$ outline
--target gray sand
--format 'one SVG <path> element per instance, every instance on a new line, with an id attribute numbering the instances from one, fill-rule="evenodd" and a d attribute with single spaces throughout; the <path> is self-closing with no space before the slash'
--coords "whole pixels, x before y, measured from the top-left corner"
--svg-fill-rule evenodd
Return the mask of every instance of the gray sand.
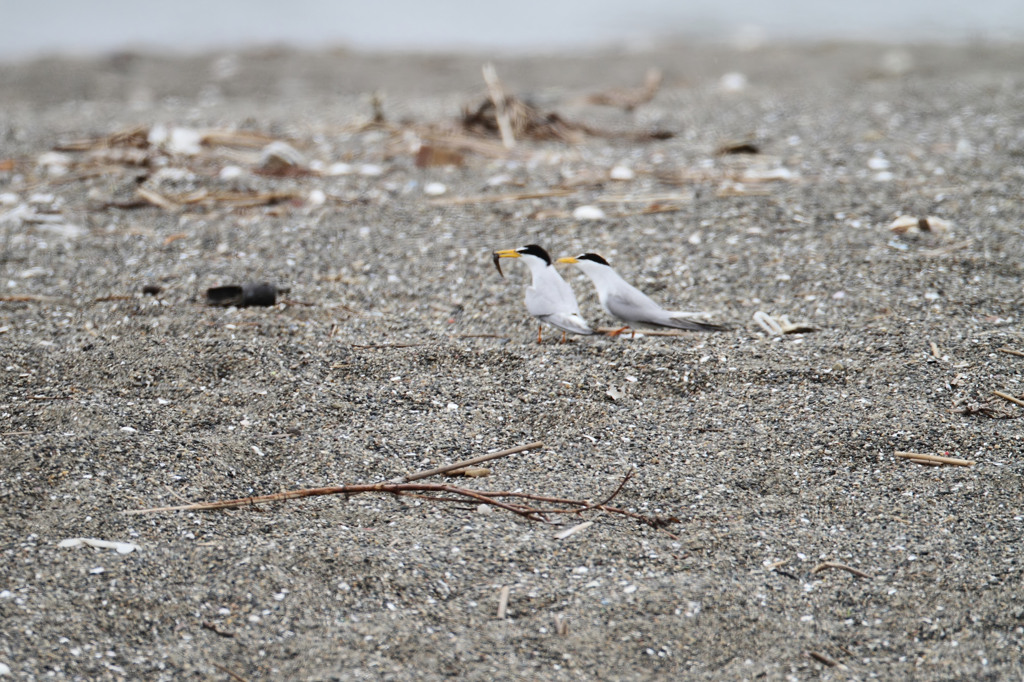
<path id="1" fill-rule="evenodd" d="M 450 123 L 483 96 L 479 58 L 272 52 L 187 58 L 122 55 L 95 61 L 50 60 L 0 66 L 0 294 L 0 504 L 0 661 L 15 679 L 712 679 L 1020 679 L 1024 674 L 1022 409 L 991 393 L 1024 394 L 1024 359 L 998 349 L 1021 349 L 1024 46 L 780 48 L 742 53 L 716 47 L 503 60 L 496 63 L 507 89 L 567 118 L 614 131 L 672 130 L 669 140 L 589 137 L 579 145 L 524 141 L 511 161 L 470 153 L 460 169 L 415 167 L 413 129 Z M 502 280 L 489 262 L 490 251 L 539 241 L 556 256 L 596 250 L 655 299 L 733 326 L 726 334 L 559 339 L 549 328 L 542 346 L 522 303 L 526 267 L 508 260 Z M 588 512 L 594 526 L 561 541 L 550 526 L 504 512 L 385 496 L 323 497 L 226 512 L 123 515 L 121 511 L 343 483 L 376 482 L 537 439 L 545 447 L 492 462 L 489 478 L 432 480 L 597 501 L 636 471 L 613 503 L 639 513 L 680 518 L 667 532 L 616 515 Z M 146 150 L 148 167 L 92 151 L 42 156 L 70 141 L 155 126 L 252 130 L 289 141 L 311 161 L 352 164 L 352 174 L 269 178 L 252 173 L 256 151 L 216 146 L 189 157 Z M 131 206 L 140 179 L 146 188 L 179 199 L 197 191 L 283 191 L 293 196 L 271 206 Z M 206 287 L 257 280 L 291 288 L 273 308 L 214 308 L 202 301 Z M 582 96 L 608 87 L 637 85 L 650 65 L 666 74 L 659 96 L 631 113 L 588 105 Z M 621 165 L 636 178 L 581 186 L 563 197 L 458 204 L 452 198 L 555 190 L 569 178 Z M 819 330 L 772 338 L 753 320 L 760 310 Z M 567 270 L 589 321 L 610 327 L 587 280 Z M 889 225 L 900 215 L 937 217 L 950 229 L 894 234 Z M 895 457 L 900 450 L 975 460 L 974 466 L 925 467 Z M 57 544 L 78 537 L 136 543 L 133 553 Z M 382 91 L 389 129 L 364 128 L 374 90 Z M 720 144 L 745 138 L 758 143 L 761 155 L 715 156 Z M 575 220 L 570 213 L 585 204 L 601 206 L 607 220 Z M 720 78 L 731 71 L 746 76 L 746 88 L 726 92 Z M 423 192 L 429 182 L 445 183 L 442 205 Z M 501 587 L 511 587 L 506 618 L 496 618 Z"/>

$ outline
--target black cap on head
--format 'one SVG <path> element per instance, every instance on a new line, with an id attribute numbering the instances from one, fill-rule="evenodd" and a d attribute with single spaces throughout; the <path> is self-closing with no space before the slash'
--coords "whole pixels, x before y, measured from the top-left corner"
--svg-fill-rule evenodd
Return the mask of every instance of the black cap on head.
<path id="1" fill-rule="evenodd" d="M 541 259 L 549 265 L 552 263 L 550 256 L 546 250 L 540 246 L 535 244 L 531 244 L 517 249 L 515 250 L 522 255 L 532 255 Z"/>
<path id="2" fill-rule="evenodd" d="M 585 253 L 585 254 L 578 256 L 576 260 L 587 260 L 610 267 L 607 261 L 601 256 L 595 253 Z"/>

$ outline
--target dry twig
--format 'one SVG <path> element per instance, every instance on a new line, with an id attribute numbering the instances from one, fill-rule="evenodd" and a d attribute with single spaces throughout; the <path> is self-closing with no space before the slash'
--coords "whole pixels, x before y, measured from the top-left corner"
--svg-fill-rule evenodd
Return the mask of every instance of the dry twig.
<path id="1" fill-rule="evenodd" d="M 237 634 L 233 631 L 225 630 L 219 627 L 217 624 L 210 621 L 202 621 L 202 627 L 209 630 L 222 637 L 229 638 L 233 638 Z"/>
<path id="2" fill-rule="evenodd" d="M 497 452 L 487 454 L 430 470 L 407 475 L 392 480 L 392 482 L 410 482 L 460 469 L 510 455 L 543 447 L 543 442 L 538 441 L 528 444 L 511 448 Z"/>
<path id="3" fill-rule="evenodd" d="M 873 579 L 873 576 L 865 572 L 850 566 L 836 562 L 823 562 L 814 567 L 811 571 L 812 574 L 816 574 L 827 569 L 839 569 L 847 571 L 854 575 L 867 579 Z"/>
<path id="4" fill-rule="evenodd" d="M 950 411 L 958 414 L 969 415 L 980 414 L 990 418 L 999 419 L 1015 419 L 1022 416 L 1020 412 L 1002 402 L 996 403 L 995 398 L 989 396 L 984 403 L 968 402 L 965 400 L 961 400 L 954 402 L 954 409 Z"/>
<path id="5" fill-rule="evenodd" d="M 1024 352 L 1014 349 L 1007 347 L 1004 347 L 997 349 L 1000 352 L 1017 356 L 1024 357 Z"/>
<path id="6" fill-rule="evenodd" d="M 474 153 L 489 158 L 503 158 L 512 157 L 516 155 L 499 143 L 455 130 L 445 129 L 439 129 L 435 126 L 415 130 L 421 139 L 421 151 L 426 148 L 425 157 L 422 161 L 424 165 L 436 165 L 427 162 L 432 161 L 436 149 L 440 161 L 442 156 L 447 156 L 449 161 L 453 160 L 452 154 Z M 421 163 L 418 152 L 417 159 L 417 166 Z"/>
<path id="7" fill-rule="evenodd" d="M 497 203 L 541 198 L 567 196 L 575 193 L 571 190 L 558 189 L 554 190 L 543 190 L 497 195 L 480 195 L 464 197 L 457 197 L 438 199 L 433 199 L 428 202 L 433 205 L 442 206 L 460 205 L 480 203 Z"/>
<path id="8" fill-rule="evenodd" d="M 54 302 L 62 300 L 57 297 L 41 295 L 10 295 L 8 296 L 0 296 L 0 302 Z"/>
<path id="9" fill-rule="evenodd" d="M 939 465 L 973 466 L 976 462 L 974 461 L 936 455 L 897 451 L 893 454 L 899 458 L 908 459 L 916 463 L 927 463 Z"/>
<path id="10" fill-rule="evenodd" d="M 993 391 L 993 395 L 994 395 L 1019 406 L 1024 407 L 1024 401 L 1004 392 L 998 391 Z"/>
<path id="11" fill-rule="evenodd" d="M 646 72 L 644 84 L 637 88 L 629 88 L 613 89 L 593 94 L 585 98 L 589 104 L 611 106 L 621 108 L 625 111 L 632 111 L 638 106 L 651 101 L 658 91 L 662 82 L 662 72 L 656 68 L 651 68 Z"/>
<path id="12" fill-rule="evenodd" d="M 806 652 L 808 656 L 816 660 L 829 667 L 836 667 L 843 670 L 847 670 L 847 666 L 844 665 L 824 654 L 819 652 L 809 650 Z"/>
<path id="13" fill-rule="evenodd" d="M 497 613 L 497 618 L 502 621 L 506 616 L 508 603 L 510 595 L 510 586 L 506 585 L 501 588 L 499 593 L 499 597 Z"/>
<path id="14" fill-rule="evenodd" d="M 102 137 L 77 140 L 56 145 L 54 149 L 58 151 L 81 152 L 102 148 L 119 147 L 131 147 L 144 148 L 149 146 L 148 136 L 149 128 L 145 126 L 140 126 L 116 132 Z"/>
<path id="15" fill-rule="evenodd" d="M 378 350 L 398 349 L 423 346 L 423 343 L 397 343 L 395 344 L 351 344 L 351 348 Z"/>
<path id="16" fill-rule="evenodd" d="M 967 248 L 972 245 L 972 240 L 968 239 L 941 247 L 921 251 L 920 256 L 927 258 L 933 258 L 949 254 L 950 253 Z"/>
<path id="17" fill-rule="evenodd" d="M 487 63 L 482 68 L 482 74 L 488 90 L 489 96 L 495 110 L 496 123 L 500 133 L 504 147 L 508 149 L 513 149 L 516 142 L 515 135 L 510 118 L 509 112 L 506 105 L 514 102 L 505 95 L 501 82 L 492 63 Z"/>
<path id="18" fill-rule="evenodd" d="M 226 667 L 216 663 L 211 664 L 221 671 L 228 675 L 237 682 L 247 682 L 249 681 L 245 678 Z"/>
<path id="19" fill-rule="evenodd" d="M 159 507 L 137 510 L 124 510 L 122 514 L 131 515 L 178 511 L 209 511 L 230 509 L 308 497 L 330 495 L 354 495 L 366 493 L 383 493 L 445 503 L 461 503 L 470 502 L 495 506 L 532 521 L 554 523 L 546 517 L 550 515 L 567 514 L 579 515 L 592 509 L 632 518 L 653 528 L 664 530 L 669 524 L 681 522 L 677 517 L 647 516 L 608 504 L 622 489 L 634 473 L 630 470 L 613 492 L 603 502 L 596 504 L 586 501 L 551 497 L 512 491 L 479 491 L 450 485 L 403 482 L 387 482 L 371 484 L 360 484 L 298 489 L 273 494 L 209 502 L 200 502 L 184 505 Z M 563 506 L 540 507 L 524 503 L 520 499 Z M 677 537 L 668 532 L 669 537 Z"/>

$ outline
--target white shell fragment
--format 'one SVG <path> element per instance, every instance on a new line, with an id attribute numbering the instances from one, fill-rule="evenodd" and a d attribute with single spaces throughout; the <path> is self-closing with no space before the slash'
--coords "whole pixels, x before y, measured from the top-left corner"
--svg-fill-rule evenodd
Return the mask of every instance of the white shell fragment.
<path id="1" fill-rule="evenodd" d="M 818 329 L 808 325 L 793 324 L 789 321 L 788 316 L 784 316 L 774 317 L 762 311 L 757 311 L 753 317 L 754 321 L 758 323 L 767 333 L 773 336 L 779 336 L 787 334 L 794 334 L 814 332 Z"/>
<path id="2" fill-rule="evenodd" d="M 147 140 L 152 146 L 161 147 L 172 153 L 190 156 L 199 154 L 201 150 L 202 134 L 198 130 L 181 127 L 168 128 L 162 125 L 156 125 L 150 129 Z"/>
<path id="3" fill-rule="evenodd" d="M 737 72 L 730 72 L 723 75 L 719 82 L 719 89 L 725 92 L 739 92 L 745 90 L 748 84 L 747 78 L 744 74 Z"/>
<path id="4" fill-rule="evenodd" d="M 0 213 L 0 224 L 9 223 L 35 223 L 46 222 L 47 214 L 39 214 L 27 204 L 21 204 L 3 213 Z M 59 221 L 61 216 L 55 216 Z"/>
<path id="5" fill-rule="evenodd" d="M 330 176 L 351 175 L 354 171 L 352 165 L 344 162 L 335 162 L 328 166 L 324 174 Z"/>
<path id="6" fill-rule="evenodd" d="M 787 168 L 780 166 L 770 168 L 753 168 L 746 170 L 740 178 L 740 182 L 752 183 L 778 181 L 791 181 L 797 178 L 797 174 Z"/>
<path id="7" fill-rule="evenodd" d="M 553 537 L 559 540 L 565 539 L 592 526 L 594 522 L 592 521 L 586 521 L 569 528 L 559 531 Z M 579 572 L 580 574 L 587 572 L 584 566 L 584 570 Z"/>
<path id="8" fill-rule="evenodd" d="M 187 182 L 193 182 L 197 179 L 195 174 L 186 168 L 180 167 L 164 167 L 159 169 L 151 175 L 150 179 L 153 184 Z"/>
<path id="9" fill-rule="evenodd" d="M 68 172 L 68 168 L 72 161 L 71 157 L 67 154 L 55 151 L 41 153 L 37 158 L 37 164 L 46 170 L 49 175 L 54 176 L 61 176 Z"/>
<path id="10" fill-rule="evenodd" d="M 447 188 L 445 184 L 438 182 L 430 182 L 425 185 L 423 189 L 424 193 L 428 196 L 439 196 L 444 194 L 447 192 Z"/>
<path id="11" fill-rule="evenodd" d="M 227 181 L 228 180 L 234 180 L 243 176 L 245 172 L 240 166 L 234 165 L 227 165 L 220 170 L 218 174 L 219 179 Z"/>
<path id="12" fill-rule="evenodd" d="M 119 554 L 128 554 L 141 548 L 133 543 L 109 541 L 91 538 L 70 538 L 61 541 L 57 546 L 61 548 L 72 548 L 82 546 L 89 546 L 101 549 L 113 549 Z"/>
<path id="13" fill-rule="evenodd" d="M 306 163 L 303 154 L 287 143 L 279 140 L 266 145 L 261 152 L 259 166 L 265 170 L 278 171 L 286 169 L 303 167 Z"/>
<path id="14" fill-rule="evenodd" d="M 880 171 L 889 169 L 891 164 L 888 160 L 880 156 L 874 156 L 867 161 L 868 169 Z"/>
<path id="15" fill-rule="evenodd" d="M 176 154 L 182 154 L 186 156 L 193 157 L 202 152 L 203 136 L 201 132 L 192 128 L 174 128 L 171 132 L 171 140 L 167 147 L 169 152 Z"/>
<path id="16" fill-rule="evenodd" d="M 489 187 L 497 187 L 512 184 L 513 182 L 513 177 L 507 173 L 503 173 L 489 177 L 485 184 Z"/>
<path id="17" fill-rule="evenodd" d="M 38 192 L 30 195 L 28 201 L 30 204 L 46 206 L 53 205 L 56 199 L 55 194 Z"/>
<path id="18" fill-rule="evenodd" d="M 923 232 L 933 232 L 937 234 L 947 234 L 951 231 L 952 225 L 949 221 L 932 216 L 922 218 L 906 215 L 901 215 L 892 222 L 889 227 L 890 231 L 896 234 L 903 234 Z"/>
<path id="19" fill-rule="evenodd" d="M 573 210 L 572 217 L 577 220 L 602 220 L 606 218 L 605 212 L 599 207 L 592 205 L 582 205 Z"/>
<path id="20" fill-rule="evenodd" d="M 635 172 L 629 167 L 622 165 L 617 165 L 611 169 L 609 175 L 610 179 L 620 181 L 627 181 L 635 179 Z"/>

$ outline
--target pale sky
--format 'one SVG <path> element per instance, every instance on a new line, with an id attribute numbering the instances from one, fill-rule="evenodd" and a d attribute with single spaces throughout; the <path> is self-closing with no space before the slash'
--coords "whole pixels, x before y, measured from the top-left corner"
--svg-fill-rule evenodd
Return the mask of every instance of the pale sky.
<path id="1" fill-rule="evenodd" d="M 715 3 L 686 0 L 521 0 L 511 4 L 454 0 L 341 0 L 178 0 L 154 3 L 126 0 L 91 3 L 75 0 L 0 0 L 0 59 L 32 57 L 51 53 L 92 54 L 124 49 L 150 49 L 188 51 L 231 49 L 246 45 L 281 44 L 299 47 L 343 46 L 382 50 L 562 50 L 603 44 L 640 45 L 668 36 L 728 41 L 743 32 L 770 40 L 875 40 L 886 42 L 1024 40 L 1024 0 L 859 0 L 841 3 L 816 0 L 719 0 Z"/>

